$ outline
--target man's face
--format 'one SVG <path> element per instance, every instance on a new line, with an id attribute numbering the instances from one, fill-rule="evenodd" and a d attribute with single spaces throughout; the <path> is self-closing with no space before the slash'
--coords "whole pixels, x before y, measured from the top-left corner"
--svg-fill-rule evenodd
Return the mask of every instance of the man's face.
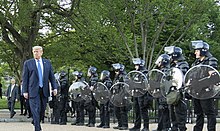
<path id="1" fill-rule="evenodd" d="M 34 49 L 32 50 L 34 58 L 36 59 L 40 59 L 43 53 L 44 52 L 40 49 Z"/>
<path id="2" fill-rule="evenodd" d="M 135 65 L 135 69 L 138 70 L 139 69 L 139 65 Z"/>
<path id="3" fill-rule="evenodd" d="M 200 50 L 195 50 L 194 54 L 196 55 L 196 58 L 200 58 L 201 57 L 200 54 Z"/>
<path id="4" fill-rule="evenodd" d="M 12 79 L 11 82 L 12 85 L 15 84 L 15 79 Z"/>

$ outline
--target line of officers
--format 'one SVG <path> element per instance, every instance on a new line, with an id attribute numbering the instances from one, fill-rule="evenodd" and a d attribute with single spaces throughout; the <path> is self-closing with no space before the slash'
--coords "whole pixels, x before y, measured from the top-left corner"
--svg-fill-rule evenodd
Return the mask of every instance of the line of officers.
<path id="1" fill-rule="evenodd" d="M 53 112 L 52 119 L 51 123 L 65 125 L 67 121 L 67 113 L 70 111 L 76 113 L 76 120 L 71 125 L 94 127 L 96 122 L 96 109 L 100 109 L 100 123 L 96 128 L 110 128 L 110 113 L 114 113 L 117 119 L 118 126 L 112 128 L 114 129 L 136 131 L 149 131 L 149 120 L 148 111 L 152 106 L 152 102 L 154 98 L 147 92 L 142 96 L 133 98 L 135 117 L 134 126 L 129 129 L 128 126 L 128 113 L 132 106 L 128 104 L 123 107 L 116 107 L 109 101 L 104 104 L 100 104 L 95 100 L 93 95 L 91 100 L 72 101 L 71 107 L 69 106 L 68 93 L 68 88 L 67 72 L 62 71 L 58 80 L 59 90 L 59 95 L 53 98 L 49 103 L 51 108 L 53 108 Z M 216 131 L 216 116 L 214 103 L 214 99 L 209 99 L 201 100 L 193 98 L 189 95 L 183 91 L 180 91 L 180 99 L 169 106 L 167 103 L 166 98 L 162 97 L 156 99 L 158 104 L 158 125 L 156 131 L 186 131 L 187 109 L 186 99 L 193 99 L 194 109 L 196 116 L 196 123 L 192 131 L 203 131 L 204 119 L 205 115 L 207 115 L 207 127 L 208 131 Z M 189 66 L 184 57 L 183 52 L 181 48 L 176 46 L 170 46 L 164 48 L 166 54 L 161 54 L 157 59 L 155 63 L 158 69 L 165 73 L 168 70 L 173 67 L 179 68 L 184 74 L 189 70 Z M 98 76 L 96 67 L 89 67 L 87 75 L 89 78 L 88 83 L 92 92 L 95 84 L 99 81 L 106 85 L 109 90 L 113 84 L 117 82 L 124 82 L 126 76 L 125 65 L 118 63 L 112 65 L 115 72 L 115 76 L 113 82 L 110 78 L 110 73 L 108 70 L 104 70 L 101 72 L 100 79 Z M 204 65 L 209 65 L 217 69 L 217 60 L 209 51 L 209 44 L 201 40 L 192 41 L 195 57 L 195 62 L 191 65 L 193 66 L 201 64 Z M 139 58 L 133 58 L 133 63 L 136 71 L 140 71 L 144 74 L 147 74 L 148 72 L 145 67 L 145 61 Z M 79 71 L 75 71 L 73 74 L 75 77 L 75 82 L 85 81 L 85 78 L 83 77 L 83 73 Z M 84 113 L 88 113 L 89 120 L 87 124 L 85 124 Z M 143 122 L 143 127 L 141 130 L 141 124 Z"/>

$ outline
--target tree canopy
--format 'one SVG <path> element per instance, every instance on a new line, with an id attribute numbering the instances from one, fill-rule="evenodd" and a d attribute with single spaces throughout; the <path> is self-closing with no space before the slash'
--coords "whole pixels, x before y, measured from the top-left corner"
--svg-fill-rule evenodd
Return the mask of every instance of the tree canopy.
<path id="1" fill-rule="evenodd" d="M 44 57 L 48 58 L 52 61 L 55 71 L 64 70 L 81 70 L 85 72 L 90 65 L 95 66 L 100 71 L 104 69 L 111 69 L 111 64 L 119 62 L 124 64 L 129 71 L 133 68 L 131 61 L 132 58 L 139 57 L 146 61 L 146 66 L 149 70 L 153 68 L 155 59 L 162 53 L 165 46 L 172 45 L 178 46 L 182 48 L 188 61 L 192 63 L 192 51 L 189 50 L 190 41 L 200 39 L 205 41 L 211 45 L 211 52 L 220 60 L 219 45 L 219 10 L 218 1 L 214 0 L 121 0 L 88 0 L 84 1 L 78 0 L 49 0 L 51 1 L 35 0 L 30 1 L 22 0 L 17 1 L 11 0 L 5 0 L 0 2 L 0 49 L 1 53 L 0 55 L 1 63 L 9 65 L 0 67 L 8 70 L 0 70 L 2 75 L 11 74 L 15 75 L 18 79 L 20 78 L 24 61 L 32 57 L 31 49 L 33 45 L 41 45 L 44 49 Z"/>

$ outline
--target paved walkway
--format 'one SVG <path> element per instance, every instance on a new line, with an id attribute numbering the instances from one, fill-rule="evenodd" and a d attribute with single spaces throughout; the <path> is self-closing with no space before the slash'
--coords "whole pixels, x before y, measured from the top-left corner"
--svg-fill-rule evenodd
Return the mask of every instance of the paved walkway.
<path id="1" fill-rule="evenodd" d="M 34 131 L 34 128 L 31 122 L 32 119 L 26 117 L 28 116 L 21 116 L 18 114 L 20 114 L 19 110 L 15 111 L 18 113 L 12 118 L 9 118 L 9 111 L 7 110 L 0 110 L 0 131 Z M 116 131 L 118 130 L 114 130 L 112 127 L 117 126 L 117 124 L 113 124 L 112 122 L 111 127 L 112 128 L 107 129 L 100 129 L 95 127 L 77 126 L 72 126 L 69 121 L 67 125 L 53 125 L 48 122 L 46 118 L 45 120 L 45 123 L 41 124 L 42 126 L 43 131 Z M 157 123 L 150 123 L 150 130 L 156 129 L 157 127 Z M 192 131 L 194 124 L 187 124 L 187 131 Z M 217 130 L 215 131 L 220 131 L 220 123 L 217 124 Z M 204 130 L 202 131 L 207 131 L 206 127 L 206 123 L 204 126 Z M 131 127 L 134 125 L 131 123 L 130 122 L 129 127 Z M 95 124 L 98 125 L 99 123 Z M 71 120 L 72 122 L 72 117 Z"/>
<path id="2" fill-rule="evenodd" d="M 111 124 L 111 128 L 108 129 L 101 129 L 94 127 L 87 127 L 83 126 L 79 127 L 80 126 L 74 126 L 69 123 L 66 125 L 52 125 L 48 123 L 43 123 L 45 124 L 41 124 L 42 126 L 43 131 L 117 131 L 112 128 L 114 126 L 116 126 L 116 124 Z M 0 122 L 0 131 L 34 131 L 34 129 L 31 123 L 27 122 Z M 187 131 L 192 131 L 194 124 L 187 124 Z M 157 125 L 157 124 L 153 123 L 155 124 L 150 124 L 150 130 L 155 129 L 156 129 Z M 215 131 L 220 131 L 220 124 L 217 125 L 217 130 Z M 129 127 L 132 127 L 132 124 L 129 124 Z M 207 129 L 202 130 L 205 131 L 207 131 Z M 206 124 L 205 127 L 206 129 Z"/>

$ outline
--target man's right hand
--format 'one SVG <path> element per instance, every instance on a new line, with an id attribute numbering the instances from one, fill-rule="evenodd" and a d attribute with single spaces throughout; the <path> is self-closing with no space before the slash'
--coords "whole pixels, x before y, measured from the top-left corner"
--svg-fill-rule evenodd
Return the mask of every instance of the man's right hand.
<path id="1" fill-rule="evenodd" d="M 28 99 L 28 93 L 23 93 L 24 98 Z"/>

